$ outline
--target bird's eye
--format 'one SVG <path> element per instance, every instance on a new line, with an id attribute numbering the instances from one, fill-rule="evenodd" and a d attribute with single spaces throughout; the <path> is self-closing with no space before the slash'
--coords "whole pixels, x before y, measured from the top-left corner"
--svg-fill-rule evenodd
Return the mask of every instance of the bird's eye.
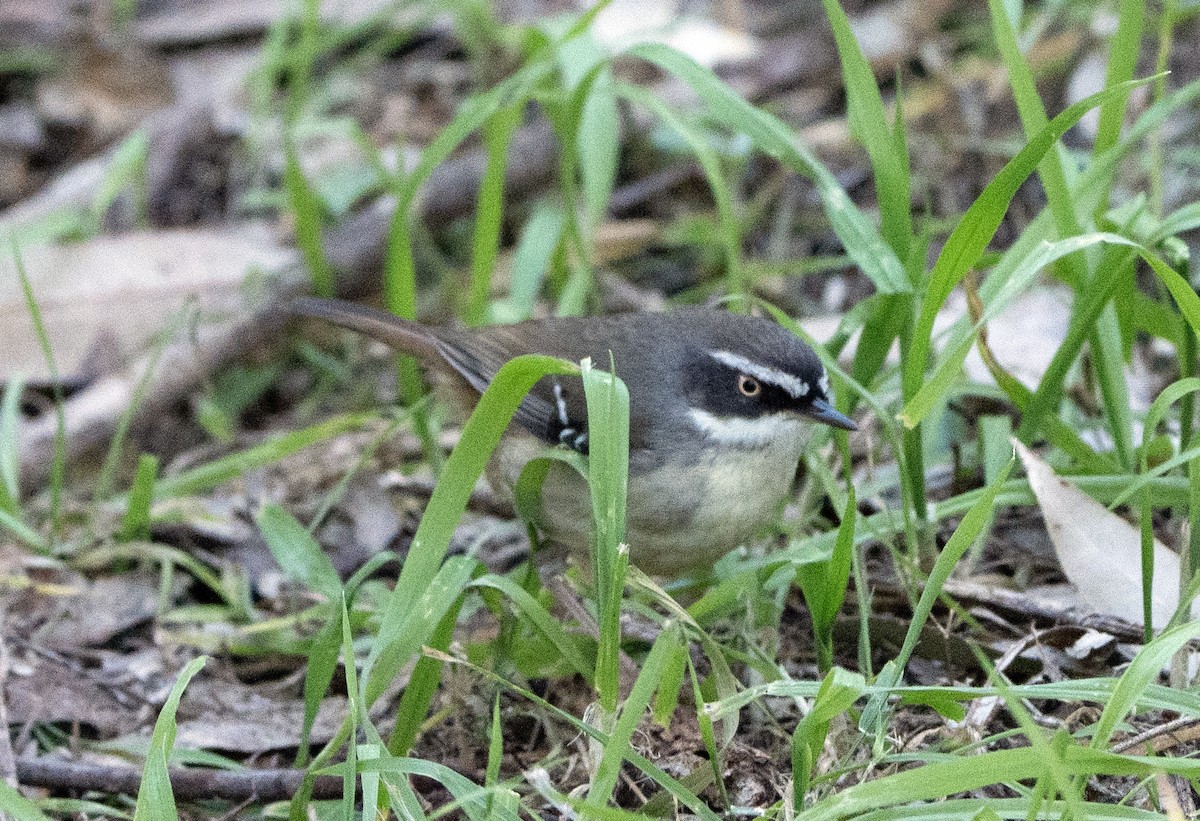
<path id="1" fill-rule="evenodd" d="M 762 390 L 760 382 L 753 377 L 743 374 L 739 374 L 737 385 L 739 392 L 743 395 L 751 398 L 756 397 L 761 394 Z"/>

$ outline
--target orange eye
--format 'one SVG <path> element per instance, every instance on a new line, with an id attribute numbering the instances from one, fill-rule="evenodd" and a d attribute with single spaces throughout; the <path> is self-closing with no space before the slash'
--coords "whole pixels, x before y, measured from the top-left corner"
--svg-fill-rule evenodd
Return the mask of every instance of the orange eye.
<path id="1" fill-rule="evenodd" d="M 756 379 L 750 376 L 743 374 L 739 374 L 737 386 L 740 393 L 745 396 L 751 398 L 756 397 L 761 394 L 762 390 L 760 382 Z"/>

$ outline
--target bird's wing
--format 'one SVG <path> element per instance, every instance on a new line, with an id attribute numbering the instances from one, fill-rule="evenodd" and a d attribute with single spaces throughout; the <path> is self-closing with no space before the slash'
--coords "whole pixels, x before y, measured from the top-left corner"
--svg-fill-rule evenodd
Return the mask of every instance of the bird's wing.
<path id="1" fill-rule="evenodd" d="M 562 444 L 587 454 L 587 423 L 586 402 L 580 377 L 548 376 L 538 381 L 520 404 L 513 419 L 531 433 L 550 444 Z M 502 332 L 492 331 L 486 335 L 462 336 L 451 339 L 439 337 L 438 350 L 441 357 L 477 391 L 483 392 L 503 365 L 518 354 L 515 344 Z"/>

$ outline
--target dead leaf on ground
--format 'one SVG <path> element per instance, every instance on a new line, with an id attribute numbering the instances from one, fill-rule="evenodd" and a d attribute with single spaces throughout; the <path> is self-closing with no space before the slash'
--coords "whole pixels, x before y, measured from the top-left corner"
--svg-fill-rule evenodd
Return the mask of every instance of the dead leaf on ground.
<path id="1" fill-rule="evenodd" d="M 159 574 L 155 572 L 132 572 L 100 578 L 92 582 L 84 582 L 77 595 L 56 597 L 54 612 L 33 638 L 40 646 L 63 652 L 70 652 L 89 647 L 105 646 L 118 635 L 155 617 L 161 595 Z"/>
<path id="2" fill-rule="evenodd" d="M 265 694 L 263 691 L 231 679 L 198 678 L 188 688 L 181 703 L 176 745 L 185 748 L 236 751 L 243 754 L 254 754 L 281 749 L 290 749 L 298 746 L 304 713 L 304 703 L 300 697 L 288 698 Z M 311 741 L 319 745 L 330 739 L 346 715 L 347 703 L 343 697 L 330 697 L 323 700 L 314 723 Z"/>
<path id="3" fill-rule="evenodd" d="M 1072 484 L 1056 475 L 1044 461 L 1015 439 L 1014 446 L 1021 459 L 1065 575 L 1075 585 L 1085 603 L 1099 613 L 1106 613 L 1137 624 L 1143 624 L 1141 548 L 1139 530 Z M 1161 628 L 1175 612 L 1180 592 L 1180 560 L 1177 554 L 1155 539 L 1151 605 L 1153 626 Z"/>
<path id="4" fill-rule="evenodd" d="M 144 232 L 94 239 L 74 245 L 23 249 L 22 260 L 50 339 L 59 372 L 66 378 L 95 376 L 84 371 L 99 339 L 115 347 L 122 357 L 141 352 L 191 299 L 204 311 L 244 314 L 242 284 L 250 271 L 276 272 L 291 264 L 296 252 L 279 244 L 265 224 L 250 223 L 234 227 Z M 25 303 L 12 255 L 0 256 L 0 347 L 6 354 L 0 364 L 0 381 L 20 373 L 46 381 L 50 376 Z"/>

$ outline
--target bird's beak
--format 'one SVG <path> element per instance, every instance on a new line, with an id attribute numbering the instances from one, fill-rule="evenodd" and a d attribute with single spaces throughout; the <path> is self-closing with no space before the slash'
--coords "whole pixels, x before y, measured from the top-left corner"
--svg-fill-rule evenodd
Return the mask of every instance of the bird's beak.
<path id="1" fill-rule="evenodd" d="M 812 402 L 811 411 L 808 415 L 815 420 L 832 426 L 850 431 L 858 430 L 857 424 L 847 416 L 836 410 L 827 400 L 817 399 Z"/>

